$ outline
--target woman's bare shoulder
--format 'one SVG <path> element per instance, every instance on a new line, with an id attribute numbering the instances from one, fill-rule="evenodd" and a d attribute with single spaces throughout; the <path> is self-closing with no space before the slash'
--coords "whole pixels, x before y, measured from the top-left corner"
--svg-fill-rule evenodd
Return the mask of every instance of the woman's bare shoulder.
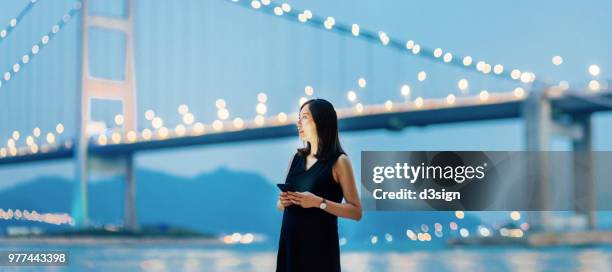
<path id="1" fill-rule="evenodd" d="M 338 158 L 334 164 L 332 168 L 332 173 L 334 181 L 339 182 L 339 174 L 343 173 L 346 174 L 346 171 L 351 171 L 351 166 L 349 157 L 345 154 L 341 154 Z"/>
<path id="2" fill-rule="evenodd" d="M 345 154 L 341 154 L 338 158 L 336 162 L 334 163 L 333 168 L 336 170 L 344 170 L 342 169 L 350 168 L 351 164 L 349 157 Z"/>

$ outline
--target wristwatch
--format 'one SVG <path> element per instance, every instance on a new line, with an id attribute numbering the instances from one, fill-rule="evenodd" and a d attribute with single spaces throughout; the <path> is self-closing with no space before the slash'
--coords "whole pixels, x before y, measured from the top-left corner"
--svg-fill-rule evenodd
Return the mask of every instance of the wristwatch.
<path id="1" fill-rule="evenodd" d="M 323 197 L 322 200 L 319 206 L 319 208 L 324 210 L 324 208 L 325 210 L 327 206 L 326 201 Z"/>

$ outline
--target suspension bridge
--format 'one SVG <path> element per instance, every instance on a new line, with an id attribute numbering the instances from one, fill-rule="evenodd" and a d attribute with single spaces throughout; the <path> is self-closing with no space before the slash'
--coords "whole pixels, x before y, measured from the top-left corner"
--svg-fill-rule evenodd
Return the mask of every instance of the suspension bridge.
<path id="1" fill-rule="evenodd" d="M 80 226 L 88 223 L 88 181 L 92 172 L 109 171 L 123 176 L 125 182 L 124 223 L 127 228 L 137 228 L 135 197 L 134 157 L 136 153 L 154 150 L 250 141 L 296 136 L 296 113 L 267 113 L 267 94 L 258 94 L 257 115 L 253 118 L 229 118 L 229 112 L 223 99 L 216 100 L 217 119 L 209 123 L 198 122 L 187 105 L 181 105 L 178 109 L 182 122 L 172 127 L 152 110 L 143 111 L 148 125 L 137 124 L 139 109 L 136 93 L 142 91 L 136 81 L 134 1 L 128 0 L 126 16 L 122 18 L 94 15 L 88 12 L 89 0 L 83 0 L 74 4 L 32 47 L 27 50 L 9 70 L 0 75 L 0 91 L 11 92 L 11 78 L 31 76 L 27 71 L 34 57 L 44 58 L 45 47 L 54 40 L 62 40 L 61 31 L 68 24 L 77 24 L 79 37 L 78 106 L 70 111 L 77 117 L 75 135 L 64 135 L 67 124 L 57 123 L 54 130 L 44 133 L 36 126 L 30 135 L 14 130 L 0 151 L 0 167 L 41 161 L 70 160 L 75 162 L 78 182 L 75 186 L 72 215 Z M 484 90 L 472 95 L 456 95 L 451 93 L 444 97 L 412 97 L 410 86 L 403 86 L 400 91 L 405 100 L 373 104 L 359 102 L 354 91 L 348 91 L 347 98 L 353 106 L 338 109 L 341 131 L 359 131 L 379 129 L 400 130 L 405 128 L 450 123 L 519 118 L 524 120 L 526 150 L 540 151 L 549 150 L 550 138 L 554 135 L 561 135 L 571 140 L 575 151 L 592 151 L 592 133 L 591 116 L 596 112 L 612 110 L 612 92 L 606 83 L 593 79 L 583 91 L 566 85 L 547 82 L 532 72 L 508 68 L 501 64 L 494 64 L 468 56 L 462 56 L 427 46 L 416 41 L 393 38 L 383 31 L 373 31 L 362 25 L 339 22 L 334 17 L 314 15 L 311 10 L 297 10 L 288 3 L 277 3 L 266 0 L 235 0 L 225 2 L 239 9 L 249 9 L 264 16 L 274 16 L 293 24 L 299 24 L 400 52 L 408 57 L 420 58 L 500 80 L 514 82 L 516 87 L 505 92 L 491 92 Z M 125 60 L 122 80 L 101 78 L 92 75 L 89 54 L 91 30 L 97 28 L 106 29 L 123 33 L 125 38 Z M 115 126 L 110 128 L 92 119 L 91 106 L 93 100 L 120 101 L 122 113 L 115 117 Z M 39 1 L 31 0 L 0 34 L 0 45 L 11 39 L 14 31 Z M 594 190 L 594 173 L 575 162 L 575 181 L 582 190 Z M 591 228 L 595 227 L 595 199 L 586 200 L 576 197 L 576 201 L 582 201 L 577 212 L 586 216 Z M 541 207 L 547 207 L 547 188 L 551 186 L 549 174 L 544 171 L 538 171 Z M 545 228 L 549 224 L 545 216 L 530 216 L 531 226 Z M 307 86 L 299 103 L 305 102 L 313 93 L 312 86 Z M 417 74 L 418 81 L 425 81 L 427 73 L 422 71 Z M 544 155 L 534 168 L 544 166 L 547 159 Z M 459 88 L 464 89 L 468 83 L 459 81 Z M 365 85 L 365 79 L 361 78 L 358 85 Z"/>

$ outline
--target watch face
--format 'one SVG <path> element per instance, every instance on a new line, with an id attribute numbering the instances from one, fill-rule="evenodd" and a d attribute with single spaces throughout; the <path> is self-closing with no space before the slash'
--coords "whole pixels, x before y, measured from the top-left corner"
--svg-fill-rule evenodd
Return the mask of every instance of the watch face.
<path id="1" fill-rule="evenodd" d="M 320 206 L 321 209 L 325 209 L 326 207 L 326 203 L 321 203 Z"/>

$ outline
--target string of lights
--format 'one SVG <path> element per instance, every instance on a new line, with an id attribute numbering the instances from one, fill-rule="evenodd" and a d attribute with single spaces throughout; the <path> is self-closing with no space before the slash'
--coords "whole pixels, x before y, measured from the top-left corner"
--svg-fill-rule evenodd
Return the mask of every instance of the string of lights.
<path id="1" fill-rule="evenodd" d="M 438 48 L 432 49 L 422 45 L 411 39 L 404 41 L 391 38 L 385 31 L 373 31 L 363 27 L 358 24 L 346 24 L 338 21 L 333 17 L 316 16 L 311 10 L 300 10 L 292 8 L 290 4 L 286 3 L 278 4 L 268 0 L 228 0 L 243 7 L 256 10 L 267 14 L 285 18 L 290 21 L 302 23 L 309 26 L 330 31 L 339 34 L 362 39 L 366 41 L 397 50 L 401 52 L 429 59 L 439 63 L 443 63 L 464 69 L 524 83 L 533 83 L 538 82 L 534 73 L 517 69 L 508 69 L 501 64 L 492 64 L 482 60 L 477 61 L 471 56 L 461 56 L 448 52 L 444 52 L 442 48 Z"/>
<path id="2" fill-rule="evenodd" d="M 157 115 L 153 109 L 145 110 L 145 117 L 150 123 L 150 128 L 145 128 L 140 131 L 121 131 L 115 128 L 103 131 L 98 135 L 92 135 L 90 139 L 94 145 L 101 145 L 133 143 L 139 141 L 162 140 L 170 138 L 190 136 L 197 136 L 209 133 L 219 133 L 286 125 L 296 120 L 297 113 L 287 114 L 283 112 L 270 116 L 265 116 L 267 109 L 266 103 L 268 98 L 267 94 L 260 92 L 257 96 L 258 102 L 255 108 L 256 114 L 255 118 L 243 118 L 237 117 L 230 119 L 230 113 L 227 103 L 224 99 L 218 99 L 215 103 L 217 110 L 217 118 L 207 125 L 201 122 L 196 122 L 193 114 L 189 112 L 189 105 L 181 104 L 178 108 L 178 112 L 181 116 L 182 123 L 177 124 L 173 130 L 166 126 L 162 117 Z M 402 112 L 435 109 L 460 106 L 479 105 L 489 103 L 497 103 L 520 100 L 526 98 L 527 90 L 517 86 L 512 92 L 490 93 L 486 89 L 475 95 L 456 97 L 452 94 L 442 98 L 428 98 L 418 97 L 414 100 L 398 101 L 387 100 L 385 103 L 368 105 L 357 103 L 350 107 L 338 108 L 337 112 L 340 119 L 358 116 L 383 114 L 395 112 Z M 313 86 L 307 86 L 303 89 L 307 97 L 301 97 L 298 103 L 302 105 L 314 92 Z M 114 120 L 117 125 L 121 125 L 122 115 L 117 115 Z M 352 99 L 350 91 L 348 100 Z"/>
<path id="3" fill-rule="evenodd" d="M 34 210 L 30 211 L 17 209 L 11 209 L 5 210 L 0 207 L 0 219 L 7 220 L 21 220 L 59 225 L 67 224 L 74 225 L 74 220 L 69 214 L 63 213 L 40 213 Z M 491 230 L 496 230 L 500 236 L 512 238 L 521 238 L 530 227 L 528 223 L 524 222 L 517 228 L 509 228 L 502 226 L 487 227 L 483 225 L 477 225 L 477 234 L 483 237 L 488 237 L 495 234 Z M 450 235 L 456 232 L 463 238 L 470 236 L 470 231 L 466 228 L 462 228 L 457 222 L 465 218 L 465 211 L 455 211 L 454 214 L 458 221 L 452 221 L 448 223 L 448 228 L 444 228 L 443 224 L 439 223 L 434 223 L 433 233 L 435 237 L 442 238 L 445 231 Z M 422 224 L 416 228 L 408 228 L 406 231 L 406 237 L 412 241 L 429 242 L 433 239 L 430 233 L 431 228 L 426 224 Z M 238 233 L 222 236 L 222 241 L 227 244 L 240 243 L 247 244 L 261 239 L 250 233 L 242 234 Z M 511 220 L 515 222 L 521 220 L 521 212 L 512 210 L 509 214 Z M 378 243 L 378 235 L 372 234 L 369 241 L 373 245 Z M 386 242 L 393 242 L 393 235 L 386 233 L 384 235 Z M 342 246 L 347 243 L 347 238 L 343 237 L 339 241 Z"/>
<path id="4" fill-rule="evenodd" d="M 0 148 L 0 158 L 11 157 L 22 155 L 36 154 L 40 152 L 46 153 L 61 148 L 70 148 L 72 143 L 69 139 L 61 142 L 57 140 L 64 132 L 65 129 L 63 123 L 58 123 L 55 127 L 55 131 L 50 131 L 43 135 L 40 128 L 36 127 L 32 130 L 32 134 L 27 136 L 22 137 L 21 133 L 17 130 L 13 131 L 7 142 L 6 146 Z M 25 139 L 26 146 L 17 146 L 21 138 Z M 42 141 L 38 139 L 43 138 Z"/>
<path id="5" fill-rule="evenodd" d="M 189 111 L 189 106 L 185 104 L 180 104 L 177 110 L 181 117 L 182 122 L 178 124 L 172 129 L 164 125 L 164 120 L 151 109 L 144 111 L 145 118 L 151 122 L 150 128 L 145 128 L 140 131 L 122 131 L 120 127 L 124 120 L 123 115 L 119 114 L 114 117 L 115 126 L 111 128 L 103 127 L 95 133 L 90 134 L 90 142 L 95 145 L 102 146 L 112 144 L 128 144 L 140 141 L 163 140 L 170 138 L 190 136 L 198 136 L 210 133 L 220 133 L 267 127 L 283 126 L 296 121 L 297 112 L 288 114 L 283 112 L 270 116 L 266 116 L 268 95 L 260 91 L 257 95 L 257 103 L 255 107 L 256 116 L 252 119 L 236 117 L 231 120 L 227 102 L 223 99 L 218 99 L 214 102 L 217 109 L 217 118 L 209 124 L 196 121 L 195 115 Z M 400 89 L 400 94 L 404 97 L 403 101 L 386 100 L 383 104 L 364 104 L 358 101 L 356 92 L 351 90 L 347 91 L 347 98 L 351 103 L 351 107 L 342 107 L 337 109 L 339 120 L 352 117 L 424 110 L 431 110 L 455 107 L 465 107 L 516 101 L 524 99 L 528 95 L 528 90 L 518 87 L 509 92 L 491 92 L 484 90 L 474 94 L 457 96 L 452 93 L 440 98 L 426 98 L 422 97 L 410 98 L 410 86 L 404 84 Z M 0 148 L 0 158 L 48 152 L 62 148 L 70 148 L 73 142 L 69 140 L 58 142 L 55 138 L 64 132 L 64 127 L 62 123 L 57 123 L 54 132 L 48 132 L 45 137 L 46 143 L 37 143 L 35 139 L 41 136 L 40 128 L 36 127 L 31 136 L 27 136 L 25 141 L 27 146 L 17 147 L 17 142 L 21 136 L 18 130 L 13 132 L 5 147 Z M 314 95 L 314 88 L 308 84 L 304 89 L 305 96 L 301 96 L 297 104 L 301 105 Z M 365 88 L 367 83 L 366 78 L 358 78 L 358 84 L 359 88 Z M 583 94 L 584 99 L 594 100 Z M 556 91 L 554 86 L 550 91 Z M 466 84 L 460 81 L 459 85 Z"/>
<path id="6" fill-rule="evenodd" d="M 30 12 L 33 7 L 38 1 L 36 0 L 30 0 L 26 6 L 22 9 L 18 15 L 10 20 L 8 26 L 0 30 L 0 44 L 5 40 L 6 40 L 11 33 L 16 27 L 19 22 L 21 22 L 24 17 Z"/>
<path id="7" fill-rule="evenodd" d="M 75 224 L 74 220 L 69 214 L 65 213 L 40 213 L 34 210 L 30 211 L 17 209 L 13 210 L 12 209 L 4 210 L 0 207 L 0 219 L 7 220 L 20 220 L 36 222 L 40 222 L 49 224 L 60 225 L 66 224 L 73 225 Z"/>
<path id="8" fill-rule="evenodd" d="M 170 138 L 197 136 L 212 133 L 220 133 L 286 125 L 296 121 L 297 113 L 287 114 L 283 112 L 265 117 L 267 96 L 264 92 L 258 94 L 258 103 L 255 108 L 257 115 L 253 118 L 239 118 L 229 119 L 230 113 L 225 100 L 219 98 L 215 103 L 218 110 L 216 119 L 209 124 L 203 123 L 195 120 L 195 116 L 190 112 L 187 104 L 181 104 L 178 109 L 182 122 L 171 129 L 164 125 L 163 119 L 150 109 L 145 112 L 145 118 L 151 122 L 151 128 L 145 128 L 140 131 L 122 131 L 117 127 L 102 130 L 99 134 L 91 135 L 90 142 L 95 145 L 101 146 L 117 144 L 128 144 L 141 141 L 164 140 Z M 337 108 L 338 118 L 343 119 L 361 116 L 372 116 L 382 114 L 461 107 L 509 102 L 523 100 L 529 92 L 520 86 L 509 92 L 490 92 L 483 90 L 476 94 L 468 96 L 456 96 L 452 94 L 442 98 L 428 98 L 418 97 L 413 100 L 396 101 L 388 100 L 381 104 L 370 104 L 354 103 L 349 107 Z M 35 140 L 41 133 L 39 128 L 34 128 L 32 136 L 27 136 L 26 141 L 27 146 L 17 148 L 16 143 L 20 136 L 18 131 L 14 131 L 12 136 L 7 142 L 7 147 L 0 148 L 0 158 L 48 152 L 60 148 L 71 148 L 72 141 L 57 142 L 55 133 L 62 134 L 64 130 L 63 124 L 58 123 L 54 132 L 48 132 L 45 137 L 47 142 L 38 144 Z M 310 86 L 305 86 L 306 97 L 312 96 L 315 90 Z M 115 115 L 115 122 L 118 127 L 122 124 L 123 115 Z M 303 104 L 308 98 L 301 97 L 298 103 Z M 354 99 L 349 91 L 346 99 Z M 406 88 L 402 88 L 402 95 L 406 92 Z"/>
<path id="9" fill-rule="evenodd" d="M 34 44 L 29 51 L 22 56 L 9 70 L 2 74 L 2 76 L 0 79 L 0 88 L 10 81 L 13 76 L 23 69 L 23 67 L 29 63 L 36 55 L 38 55 L 41 49 L 48 45 L 48 44 L 63 28 L 66 23 L 73 17 L 78 13 L 82 6 L 81 2 L 76 2 L 70 10 L 65 14 L 62 17 L 57 23 L 53 25 L 49 31 L 41 37 L 40 41 Z"/>

